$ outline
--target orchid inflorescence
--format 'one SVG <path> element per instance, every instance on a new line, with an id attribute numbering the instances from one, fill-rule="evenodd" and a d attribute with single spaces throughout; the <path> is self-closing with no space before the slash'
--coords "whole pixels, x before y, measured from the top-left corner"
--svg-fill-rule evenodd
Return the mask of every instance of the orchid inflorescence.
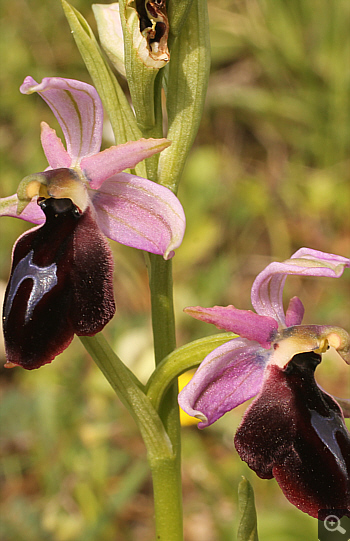
<path id="1" fill-rule="evenodd" d="M 343 328 L 327 325 L 302 324 L 305 309 L 299 297 L 293 297 L 284 311 L 283 290 L 287 276 L 339 278 L 350 265 L 349 258 L 301 247 L 287 261 L 270 263 L 255 279 L 250 296 L 255 312 L 234 307 L 187 307 L 185 313 L 235 335 L 210 348 L 190 381 L 176 399 L 176 377 L 193 366 L 180 349 L 176 350 L 169 261 L 181 244 L 185 230 L 185 213 L 175 194 L 184 164 L 199 125 L 210 68 L 207 12 L 203 0 L 183 0 L 177 11 L 171 1 L 169 18 L 165 1 L 127 2 L 94 6 L 102 46 L 116 69 L 128 79 L 133 111 L 125 98 L 81 15 L 62 0 L 71 29 L 99 93 L 92 85 L 71 79 L 48 77 L 38 83 L 28 75 L 19 89 L 24 94 L 38 93 L 52 110 L 63 132 L 67 148 L 46 122 L 41 122 L 41 143 L 49 165 L 44 171 L 28 175 L 19 184 L 16 194 L 0 200 L 0 216 L 16 217 L 36 225 L 17 239 L 13 249 L 12 266 L 3 304 L 3 327 L 8 367 L 19 366 L 31 370 L 49 363 L 69 345 L 75 335 L 95 338 L 88 342 L 81 340 L 136 421 L 146 445 L 153 478 L 158 538 L 181 539 L 181 506 L 178 403 L 187 414 L 198 419 L 200 429 L 211 425 L 226 413 L 252 398 L 233 440 L 239 455 L 260 478 L 276 479 L 287 499 L 301 511 L 319 519 L 321 510 L 340 509 L 350 517 L 350 435 L 344 421 L 350 410 L 349 401 L 331 396 L 316 383 L 315 371 L 327 349 L 332 348 L 350 365 L 350 336 Z M 144 387 L 98 335 L 116 312 L 113 287 L 113 257 L 107 238 L 162 258 L 147 257 L 157 369 Z M 116 117 L 124 131 L 119 144 L 101 151 L 104 106 L 110 114 L 119 110 L 111 123 L 117 140 Z M 163 88 L 168 109 L 165 123 L 161 117 Z M 170 380 L 161 379 L 174 359 Z M 168 137 L 163 137 L 163 126 L 169 123 Z M 172 53 L 182 68 L 172 63 Z M 159 389 L 159 396 L 154 401 L 154 389 Z M 192 342 L 192 352 L 196 352 L 197 342 Z M 205 343 L 198 340 L 198 352 Z M 166 65 L 166 75 L 159 71 Z"/>

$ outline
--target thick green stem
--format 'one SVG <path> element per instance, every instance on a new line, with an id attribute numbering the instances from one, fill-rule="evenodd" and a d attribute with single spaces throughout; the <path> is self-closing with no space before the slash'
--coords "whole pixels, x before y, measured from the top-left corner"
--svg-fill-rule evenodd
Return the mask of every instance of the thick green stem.
<path id="1" fill-rule="evenodd" d="M 152 129 L 147 129 L 142 126 L 142 136 L 145 138 L 160 138 L 164 137 L 163 130 L 163 125 L 162 106 L 161 102 L 162 84 L 162 70 L 160 70 L 156 77 L 154 84 L 154 101 L 155 123 Z M 159 154 L 154 155 L 146 160 L 147 178 L 156 182 L 158 181 L 158 173 Z"/>
<path id="2" fill-rule="evenodd" d="M 177 381 L 168 390 L 162 403 L 159 414 L 173 446 L 174 460 L 149 461 L 152 470 L 155 504 L 157 539 L 170 540 L 175 539 L 179 541 L 183 540 L 182 517 L 181 457 L 181 437 L 180 432 L 179 409 L 177 401 L 178 389 Z M 171 261 L 165 261 L 161 256 L 150 254 L 150 266 L 149 270 L 152 311 L 152 317 L 155 357 L 156 365 L 176 347 L 172 281 L 172 266 Z M 172 531 L 173 537 L 169 537 Z"/>
<path id="3" fill-rule="evenodd" d="M 156 537 L 157 541 L 183 541 L 182 497 L 181 482 L 177 457 L 172 460 L 159 458 L 153 461 L 149 461 L 152 473 L 154 500 L 156 527 Z"/>

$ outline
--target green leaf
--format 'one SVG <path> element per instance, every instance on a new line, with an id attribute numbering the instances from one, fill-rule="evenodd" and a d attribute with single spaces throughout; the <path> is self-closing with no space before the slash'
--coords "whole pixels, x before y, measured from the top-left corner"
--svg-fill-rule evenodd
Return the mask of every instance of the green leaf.
<path id="1" fill-rule="evenodd" d="M 168 10 L 168 14 L 170 29 L 171 34 L 175 37 L 179 35 L 182 30 L 185 21 L 187 17 L 192 4 L 193 0 L 173 0 L 169 3 Z"/>
<path id="2" fill-rule="evenodd" d="M 237 534 L 237 541 L 258 541 L 257 524 L 257 519 L 255 507 L 254 492 L 252 486 L 244 476 L 238 487 L 238 503 L 240 515 L 240 521 Z"/>
<path id="3" fill-rule="evenodd" d="M 125 95 L 113 73 L 106 61 L 91 29 L 87 22 L 81 14 L 66 1 L 62 0 L 63 8 L 77 45 L 83 59 L 102 101 L 111 123 L 117 145 L 122 144 L 128 141 L 141 139 L 142 135 L 137 125 L 136 120 Z M 146 170 L 144 162 L 135 167 L 136 173 L 141 176 L 146 176 Z"/>
<path id="4" fill-rule="evenodd" d="M 188 154 L 191 148 L 197 133 L 203 111 L 209 76 L 210 62 L 209 23 L 206 0 L 193 0 L 192 6 L 184 24 L 181 33 L 173 42 L 170 48 L 170 61 L 166 69 L 166 88 L 168 120 L 169 129 L 167 137 L 173 144 L 161 154 L 159 160 L 158 181 L 172 190 L 176 193 L 181 174 Z"/>

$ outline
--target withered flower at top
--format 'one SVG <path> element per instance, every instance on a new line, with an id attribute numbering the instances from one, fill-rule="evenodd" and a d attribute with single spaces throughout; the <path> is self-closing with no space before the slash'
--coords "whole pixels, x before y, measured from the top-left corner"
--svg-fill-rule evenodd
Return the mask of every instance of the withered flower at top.
<path id="1" fill-rule="evenodd" d="M 140 22 L 140 33 L 146 38 L 148 49 L 153 60 L 163 61 L 167 62 L 170 57 L 167 44 L 169 30 L 169 26 L 166 9 L 166 4 L 165 0 L 136 0 L 136 10 L 138 14 Z"/>

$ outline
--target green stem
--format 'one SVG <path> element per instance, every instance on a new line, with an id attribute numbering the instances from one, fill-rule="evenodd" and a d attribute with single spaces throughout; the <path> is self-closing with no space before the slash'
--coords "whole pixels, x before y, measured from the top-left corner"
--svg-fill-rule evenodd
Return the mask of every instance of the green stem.
<path id="1" fill-rule="evenodd" d="M 162 79 L 163 77 L 162 70 L 160 70 L 157 75 L 155 79 L 154 86 L 154 104 L 155 120 L 155 124 L 152 128 L 148 130 L 141 126 L 142 132 L 142 136 L 145 138 L 160 138 L 164 137 L 163 130 L 163 125 L 162 106 L 161 102 L 162 86 Z M 158 181 L 158 174 L 159 154 L 156 154 L 146 160 L 147 178 L 156 182 Z"/>
<path id="2" fill-rule="evenodd" d="M 152 474 L 154 501 L 156 528 L 156 537 L 157 541 L 183 541 L 182 501 L 181 478 L 179 470 L 177 456 L 173 460 L 160 458 L 149 462 Z"/>
<path id="3" fill-rule="evenodd" d="M 194 368 L 198 367 L 205 357 L 214 349 L 235 338 L 236 334 L 228 332 L 229 333 L 222 333 L 203 338 L 192 342 L 181 347 L 172 352 L 160 363 L 152 374 L 146 386 L 146 394 L 150 399 L 155 409 L 159 410 L 164 396 L 169 387 L 175 379 L 183 373 Z"/>
<path id="4" fill-rule="evenodd" d="M 182 506 L 181 483 L 178 454 L 174 454 L 171 442 L 165 430 L 164 425 L 149 399 L 140 387 L 138 381 L 122 362 L 109 346 L 101 333 L 93 337 L 80 337 L 81 342 L 90 354 L 124 404 L 133 416 L 139 428 L 147 449 L 147 456 L 152 474 L 153 483 L 156 523 L 156 540 L 171 541 L 182 541 Z"/>
<path id="5" fill-rule="evenodd" d="M 162 403 L 159 413 L 172 444 L 174 456 L 173 460 L 150 461 L 152 472 L 155 503 L 156 525 L 157 538 L 169 541 L 173 539 L 179 541 L 183 540 L 182 515 L 181 459 L 181 442 L 179 412 L 177 400 L 178 388 L 177 381 L 169 387 Z M 149 270 L 152 311 L 152 318 L 155 358 L 157 365 L 176 347 L 172 281 L 172 261 L 165 261 L 161 256 L 150 254 L 150 266 Z M 173 537 L 169 537 L 172 530 Z"/>
<path id="6" fill-rule="evenodd" d="M 149 272 L 150 274 L 150 284 L 152 311 L 152 323 L 156 366 L 167 355 L 174 350 L 176 345 L 175 332 L 175 323 L 173 305 L 172 276 L 172 260 L 166 261 L 159 255 L 149 254 L 150 266 Z"/>

